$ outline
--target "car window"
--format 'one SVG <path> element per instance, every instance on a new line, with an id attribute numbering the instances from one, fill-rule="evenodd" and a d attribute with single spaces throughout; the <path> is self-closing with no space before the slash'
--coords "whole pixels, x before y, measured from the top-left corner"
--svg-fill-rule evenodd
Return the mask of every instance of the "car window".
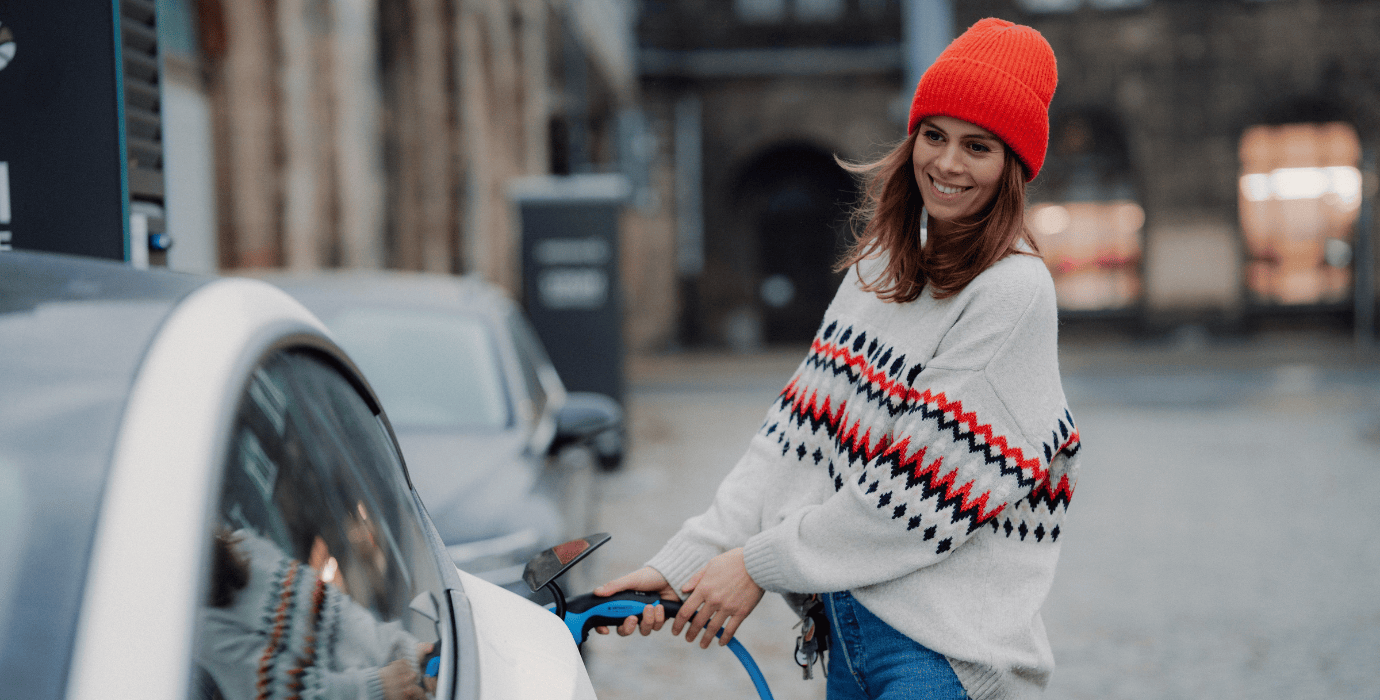
<path id="1" fill-rule="evenodd" d="M 550 389 L 551 378 L 543 378 L 543 367 L 550 367 L 550 362 L 535 332 L 520 313 L 508 313 L 506 317 L 506 322 L 516 347 L 519 365 L 523 375 L 525 386 L 525 398 L 531 402 L 532 415 L 537 416 L 544 409 Z"/>
<path id="2" fill-rule="evenodd" d="M 368 378 L 395 426 L 402 428 L 503 428 L 510 423 L 510 408 L 492 331 L 480 318 L 421 310 L 358 308 L 339 311 L 324 318 L 339 342 Z"/>
<path id="3" fill-rule="evenodd" d="M 414 673 L 439 634 L 435 621 L 413 609 L 435 610 L 444 599 L 440 576 L 425 540 L 396 449 L 384 426 L 350 381 L 333 366 L 311 352 L 279 352 L 255 369 L 241 399 L 232 433 L 216 523 L 209 535 L 213 554 L 207 598 L 199 619 L 194 696 L 230 700 L 283 696 L 368 697 L 368 689 L 398 674 Z"/>

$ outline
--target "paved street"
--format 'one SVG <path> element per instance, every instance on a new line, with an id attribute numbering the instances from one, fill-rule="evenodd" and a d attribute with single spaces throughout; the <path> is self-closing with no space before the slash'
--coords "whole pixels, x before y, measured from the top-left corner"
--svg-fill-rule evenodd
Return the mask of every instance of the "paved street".
<path id="1" fill-rule="evenodd" d="M 1044 615 L 1058 664 L 1048 698 L 1380 698 L 1380 520 L 1373 505 L 1380 501 L 1380 366 L 1333 339 L 1305 338 L 1194 351 L 1066 343 L 1062 354 L 1066 388 L 1085 444 L 1082 474 L 1070 513 L 1061 568 Z M 627 469 L 604 482 L 600 525 L 615 537 L 593 565 L 604 579 L 639 566 L 690 516 L 703 509 L 801 356 L 798 351 L 748 357 L 682 356 L 634 362 L 629 406 L 634 441 Z M 649 638 L 597 638 L 588 645 L 591 675 L 601 698 L 753 698 L 745 672 L 726 649 L 702 651 L 664 633 Z M 803 682 L 790 657 L 794 617 L 779 599 L 769 595 L 739 634 L 766 672 L 776 698 L 823 698 L 822 681 Z"/>
<path id="2" fill-rule="evenodd" d="M 720 479 L 731 469 L 802 355 L 796 352 L 734 360 L 730 358 L 674 358 L 640 362 L 633 367 L 631 400 L 632 448 L 626 470 L 605 480 L 600 527 L 615 536 L 595 561 L 605 580 L 640 566 L 679 528 L 682 521 L 706 508 Z M 750 679 L 730 651 L 716 646 L 704 651 L 664 632 L 646 638 L 593 637 L 587 647 L 591 677 L 601 700 L 628 698 L 756 698 Z M 741 628 L 738 636 L 760 665 L 778 700 L 824 698 L 822 677 L 805 684 L 792 658 L 795 616 L 777 596 L 768 596 Z"/>

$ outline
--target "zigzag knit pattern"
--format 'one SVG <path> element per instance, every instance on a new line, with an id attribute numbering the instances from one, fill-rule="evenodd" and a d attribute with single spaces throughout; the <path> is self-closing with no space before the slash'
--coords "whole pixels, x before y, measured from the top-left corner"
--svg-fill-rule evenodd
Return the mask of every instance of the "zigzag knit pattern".
<path id="1" fill-rule="evenodd" d="M 877 337 L 833 321 L 823 327 L 813 342 L 807 359 L 779 396 L 760 431 L 780 444 L 781 454 L 828 470 L 836 492 L 851 484 L 907 531 L 914 531 L 941 555 L 983 526 L 1023 542 L 1057 542 L 1074 487 L 1064 466 L 1080 449 L 1079 433 L 1067 408 L 1050 419 L 1050 437 L 1034 455 L 964 404 L 964 397 L 925 384 L 924 367 Z M 1019 499 L 997 502 L 991 488 L 981 489 L 972 474 L 994 470 L 998 481 L 1013 480 Z"/>
<path id="2" fill-rule="evenodd" d="M 265 644 L 257 666 L 256 700 L 307 700 L 324 696 L 325 683 L 321 678 L 322 669 L 330 669 L 335 642 L 338 638 L 342 592 L 319 579 L 314 570 L 298 561 L 283 558 L 273 576 L 272 595 L 263 613 L 259 629 L 265 630 Z"/>

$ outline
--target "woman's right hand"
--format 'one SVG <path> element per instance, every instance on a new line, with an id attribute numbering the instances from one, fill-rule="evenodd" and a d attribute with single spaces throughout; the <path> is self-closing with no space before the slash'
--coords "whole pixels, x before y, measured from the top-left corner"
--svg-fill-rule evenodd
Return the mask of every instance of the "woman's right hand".
<path id="1" fill-rule="evenodd" d="M 625 590 L 656 593 L 664 600 L 679 601 L 680 598 L 661 573 L 652 567 L 643 567 L 594 589 L 593 594 L 600 596 L 610 596 Z M 638 630 L 644 636 L 661 629 L 666 622 L 665 607 L 661 605 L 646 605 L 639 624 L 637 616 L 628 616 L 617 629 L 619 636 L 627 636 Z M 610 628 L 603 626 L 594 628 L 600 634 L 608 634 Z"/>
<path id="2" fill-rule="evenodd" d="M 385 700 L 425 700 L 426 694 L 418 683 L 418 673 L 408 661 L 399 659 L 377 670 L 383 690 Z"/>

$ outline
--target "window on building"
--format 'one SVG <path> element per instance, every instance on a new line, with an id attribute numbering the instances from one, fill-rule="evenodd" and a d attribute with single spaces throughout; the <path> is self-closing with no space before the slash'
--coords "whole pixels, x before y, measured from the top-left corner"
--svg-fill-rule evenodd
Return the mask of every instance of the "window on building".
<path id="1" fill-rule="evenodd" d="M 1115 116 L 1095 110 L 1057 115 L 1051 129 L 1051 146 L 1046 163 L 1031 191 L 1033 203 L 1026 219 L 1055 282 L 1057 299 L 1061 308 L 1082 311 L 1107 311 L 1134 307 L 1142 297 L 1141 261 L 1145 213 L 1138 200 L 1123 131 Z"/>
<path id="2" fill-rule="evenodd" d="M 1240 221 L 1247 252 L 1246 285 L 1256 303 L 1294 305 L 1341 303 L 1349 299 L 1352 285 L 1352 257 L 1353 235 L 1361 201 L 1360 144 L 1355 128 L 1343 122 L 1258 126 L 1247 129 L 1240 140 L 1241 175 L 1238 189 Z"/>
<path id="3" fill-rule="evenodd" d="M 1141 296 L 1141 282 L 1139 268 L 1144 212 L 1140 204 L 1127 200 L 1041 203 L 1031 208 L 1028 221 L 1055 282 L 1058 303 L 1063 308 L 1074 310 L 1103 310 L 1133 306 Z"/>

